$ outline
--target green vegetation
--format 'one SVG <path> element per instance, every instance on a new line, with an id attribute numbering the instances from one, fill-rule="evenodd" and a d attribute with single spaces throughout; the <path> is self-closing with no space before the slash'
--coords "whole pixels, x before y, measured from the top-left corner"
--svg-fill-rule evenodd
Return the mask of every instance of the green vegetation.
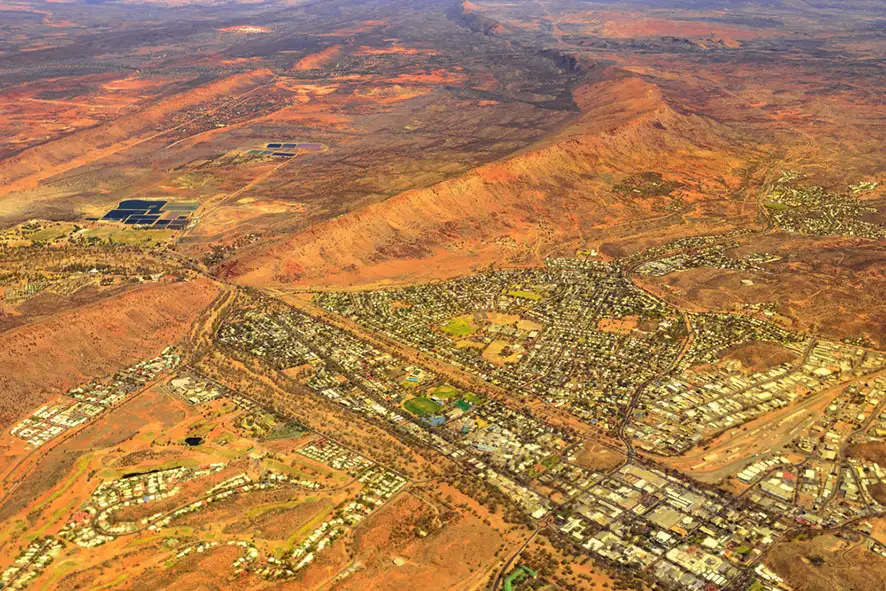
<path id="1" fill-rule="evenodd" d="M 304 426 L 296 422 L 283 422 L 283 419 L 274 413 L 261 410 L 255 410 L 237 420 L 234 425 L 245 437 L 258 439 L 263 441 L 296 437 L 306 432 Z"/>
<path id="2" fill-rule="evenodd" d="M 462 397 L 462 391 L 450 385 L 446 384 L 438 387 L 430 391 L 429 395 L 445 400 L 453 400 Z"/>
<path id="3" fill-rule="evenodd" d="M 293 438 L 298 437 L 306 433 L 306 428 L 298 422 L 292 421 L 281 425 L 272 431 L 265 439 L 267 441 L 282 439 Z"/>
<path id="4" fill-rule="evenodd" d="M 105 589 L 111 589 L 116 588 L 129 577 L 129 573 L 122 573 L 111 581 L 102 585 L 93 588 L 95 591 L 99 591 Z"/>
<path id="5" fill-rule="evenodd" d="M 134 538 L 127 542 L 126 547 L 129 548 L 133 548 L 150 544 L 155 543 L 160 539 L 159 533 L 154 535 L 150 535 Z"/>
<path id="6" fill-rule="evenodd" d="M 225 431 L 220 435 L 213 440 L 213 443 L 223 446 L 233 441 L 235 437 L 232 433 Z"/>
<path id="7" fill-rule="evenodd" d="M 402 405 L 406 410 L 415 415 L 421 417 L 430 416 L 435 414 L 443 407 L 438 403 L 425 397 L 416 397 L 408 400 Z"/>
<path id="8" fill-rule="evenodd" d="M 91 229 L 82 234 L 83 238 L 88 241 L 125 245 L 152 246 L 163 244 L 172 240 L 176 233 L 172 230 L 153 230 L 109 227 Z"/>
<path id="9" fill-rule="evenodd" d="M 200 466 L 200 461 L 193 458 L 176 458 L 157 465 L 144 466 L 140 467 L 138 466 L 121 469 L 104 468 L 99 474 L 104 480 L 115 480 L 123 477 L 124 474 L 140 474 L 148 471 L 157 470 L 166 470 L 181 467 L 195 468 Z"/>
<path id="10" fill-rule="evenodd" d="M 874 190 L 879 186 L 879 182 L 863 181 L 850 186 L 850 190 L 854 195 L 858 195 L 870 192 Z"/>
<path id="11" fill-rule="evenodd" d="M 78 458 L 73 471 L 61 487 L 57 489 L 43 502 L 36 507 L 41 508 L 47 506 L 68 492 L 68 491 L 82 475 L 86 473 L 90 461 L 93 454 L 89 452 Z"/>
<path id="12" fill-rule="evenodd" d="M 254 519 L 270 511 L 292 509 L 306 503 L 317 503 L 317 497 L 309 496 L 309 497 L 292 500 L 280 503 L 269 503 L 256 506 L 251 508 L 245 512 L 244 517 L 250 519 Z"/>
<path id="13" fill-rule="evenodd" d="M 471 409 L 471 404 L 463 400 L 458 400 L 454 405 L 459 409 L 463 411 L 467 411 Z"/>
<path id="14" fill-rule="evenodd" d="M 767 209 L 774 211 L 785 211 L 791 208 L 787 205 L 782 203 L 774 202 L 767 202 L 764 204 Z"/>
<path id="15" fill-rule="evenodd" d="M 54 511 L 50 519 L 48 519 L 38 528 L 29 530 L 26 539 L 32 539 L 46 535 L 46 531 L 50 528 L 52 524 L 56 523 L 70 515 L 76 510 L 79 505 L 77 498 L 72 498 L 67 503 Z"/>
<path id="16" fill-rule="evenodd" d="M 50 569 L 51 573 L 51 578 L 46 582 L 47 588 L 54 586 L 56 582 L 60 580 L 80 566 L 81 562 L 78 560 L 68 559 L 54 566 Z"/>
<path id="17" fill-rule="evenodd" d="M 214 454 L 222 458 L 226 461 L 232 461 L 244 456 L 246 452 L 250 451 L 252 448 L 246 451 L 224 447 L 217 446 L 203 442 L 202 447 L 203 452 L 211 451 Z"/>
<path id="18" fill-rule="evenodd" d="M 202 420 L 200 420 L 190 426 L 187 433 L 187 437 L 205 437 L 215 428 L 215 424 Z"/>
<path id="19" fill-rule="evenodd" d="M 305 480 L 312 480 L 316 477 L 298 467 L 287 464 L 273 458 L 263 458 L 261 462 L 263 468 Z M 347 477 L 339 473 L 327 472 L 322 472 L 326 477 L 333 476 L 336 482 L 347 480 Z M 321 473 L 320 469 L 315 472 Z M 304 502 L 299 500 L 299 503 Z"/>
<path id="20" fill-rule="evenodd" d="M 400 382 L 400 385 L 406 388 L 415 388 L 420 385 L 421 381 L 422 380 L 414 376 L 409 375 Z"/>
<path id="21" fill-rule="evenodd" d="M 305 523 L 286 540 L 285 546 L 279 547 L 274 550 L 275 555 L 279 557 L 283 556 L 286 552 L 291 551 L 293 547 L 297 544 L 310 532 L 320 525 L 335 510 L 336 506 L 331 503 L 320 504 L 318 513 Z M 313 498 L 309 497 L 301 502 L 307 502 Z"/>
<path id="22" fill-rule="evenodd" d="M 48 226 L 40 229 L 32 233 L 24 233 L 22 236 L 34 242 L 51 242 L 66 236 L 72 232 L 75 228 L 73 224 L 65 223 Z"/>
<path id="23" fill-rule="evenodd" d="M 445 384 L 432 389 L 428 394 L 428 396 L 450 403 L 465 411 L 470 409 L 471 406 L 483 402 L 482 396 L 471 392 L 461 390 L 449 384 Z"/>
<path id="24" fill-rule="evenodd" d="M 535 579 L 538 575 L 538 573 L 523 565 L 520 565 L 506 577 L 503 587 L 505 591 L 512 591 L 515 585 L 519 583 L 523 580 L 528 577 Z"/>
<path id="25" fill-rule="evenodd" d="M 534 301 L 538 301 L 542 299 L 541 294 L 523 289 L 510 290 L 507 295 L 511 297 L 520 298 Z"/>
<path id="26" fill-rule="evenodd" d="M 763 585 L 759 580 L 755 579 L 752 583 L 746 590 L 747 591 L 761 591 L 765 590 Z"/>
<path id="27" fill-rule="evenodd" d="M 541 463 L 545 468 L 550 469 L 560 461 L 560 457 L 553 455 L 541 461 Z"/>
<path id="28" fill-rule="evenodd" d="M 473 334 L 479 329 L 474 324 L 471 315 L 464 315 L 453 318 L 446 324 L 442 327 L 442 331 L 454 337 L 465 337 Z"/>
<path id="29" fill-rule="evenodd" d="M 462 399 L 472 404 L 482 403 L 484 399 L 483 396 L 472 392 L 462 392 Z"/>

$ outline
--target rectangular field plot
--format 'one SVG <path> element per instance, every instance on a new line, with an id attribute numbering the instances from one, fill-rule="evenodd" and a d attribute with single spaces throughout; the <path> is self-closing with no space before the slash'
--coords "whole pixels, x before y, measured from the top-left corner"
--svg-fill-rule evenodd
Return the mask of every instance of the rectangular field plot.
<path id="1" fill-rule="evenodd" d="M 278 150 L 288 151 L 295 150 L 318 151 L 325 149 L 325 145 L 320 143 L 312 142 L 273 142 L 265 145 L 265 150 L 280 151 Z"/>
<path id="2" fill-rule="evenodd" d="M 125 225 L 138 226 L 144 226 L 161 229 L 183 229 L 187 224 L 191 214 L 198 208 L 199 203 L 195 201 L 170 202 L 165 200 L 142 200 L 134 199 L 121 201 L 116 208 L 108 212 L 100 220 L 105 221 L 119 222 Z"/>

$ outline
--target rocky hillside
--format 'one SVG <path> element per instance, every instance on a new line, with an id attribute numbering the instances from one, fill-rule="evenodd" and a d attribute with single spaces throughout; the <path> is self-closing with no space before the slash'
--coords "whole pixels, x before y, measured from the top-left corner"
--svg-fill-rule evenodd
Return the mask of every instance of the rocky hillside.
<path id="1" fill-rule="evenodd" d="M 612 188 L 619 180 L 644 171 L 668 170 L 672 186 L 680 186 L 682 200 L 703 199 L 692 189 L 728 175 L 731 161 L 726 156 L 729 130 L 709 119 L 677 111 L 664 101 L 657 88 L 639 77 L 615 70 L 595 73 L 594 79 L 575 90 L 574 99 L 583 113 L 574 123 L 529 149 L 424 190 L 411 191 L 313 227 L 300 234 L 260 244 L 228 263 L 221 272 L 244 283 L 284 285 L 300 284 L 329 285 L 363 284 L 386 280 L 401 281 L 450 275 L 493 263 L 523 264 L 538 263 L 554 247 L 578 241 L 590 228 L 616 225 L 629 219 L 660 216 L 670 197 L 619 193 Z"/>

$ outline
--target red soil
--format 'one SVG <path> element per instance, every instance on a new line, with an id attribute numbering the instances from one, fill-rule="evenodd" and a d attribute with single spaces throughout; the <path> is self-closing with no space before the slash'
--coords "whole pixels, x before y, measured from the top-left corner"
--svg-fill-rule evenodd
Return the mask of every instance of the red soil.
<path id="1" fill-rule="evenodd" d="M 187 332 L 190 325 L 217 294 L 217 287 L 209 280 L 201 279 L 195 281 L 139 287 L 111 300 L 105 300 L 60 314 L 47 320 L 15 328 L 0 335 L 0 424 L 7 425 L 52 397 L 92 378 L 104 376 L 141 360 L 157 355 L 167 346 L 178 342 Z"/>

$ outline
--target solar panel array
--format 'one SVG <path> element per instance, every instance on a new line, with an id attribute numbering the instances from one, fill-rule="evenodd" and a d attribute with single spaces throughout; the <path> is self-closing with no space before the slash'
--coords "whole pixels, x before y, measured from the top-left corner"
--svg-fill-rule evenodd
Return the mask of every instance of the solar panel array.
<path id="1" fill-rule="evenodd" d="M 178 202 L 170 202 L 163 200 L 149 200 L 133 199 L 121 201 L 116 208 L 110 211 L 100 219 L 104 221 L 116 221 L 128 225 L 150 226 L 159 229 L 184 229 L 188 222 L 191 214 L 199 206 L 197 202 L 184 201 Z"/>
<path id="2" fill-rule="evenodd" d="M 285 157 L 290 158 L 296 156 L 296 150 L 317 151 L 323 150 L 325 146 L 319 143 L 290 143 L 277 142 L 273 143 L 267 143 L 263 149 L 254 149 L 249 151 L 250 154 L 259 155 L 267 155 L 279 157 Z"/>
<path id="3" fill-rule="evenodd" d="M 266 144 L 266 149 L 281 150 L 322 150 L 324 146 L 318 143 L 270 143 Z"/>

